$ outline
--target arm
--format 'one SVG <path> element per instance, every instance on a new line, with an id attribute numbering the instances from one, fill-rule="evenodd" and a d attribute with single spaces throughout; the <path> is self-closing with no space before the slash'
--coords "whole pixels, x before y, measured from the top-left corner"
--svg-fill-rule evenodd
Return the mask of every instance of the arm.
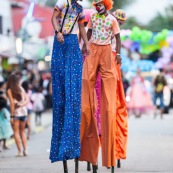
<path id="1" fill-rule="evenodd" d="M 117 64 L 121 64 L 121 59 L 120 52 L 121 46 L 120 33 L 119 33 L 115 35 L 116 43 L 116 58 Z"/>
<path id="2" fill-rule="evenodd" d="M 88 29 L 87 35 L 88 41 L 91 39 L 92 33 L 92 29 Z"/>
<path id="3" fill-rule="evenodd" d="M 8 88 L 7 93 L 10 103 L 10 112 L 11 116 L 14 116 L 14 99 L 12 95 L 12 93 L 10 89 L 9 90 Z"/>
<path id="4" fill-rule="evenodd" d="M 53 30 L 59 30 L 60 28 L 60 26 L 58 22 L 57 23 L 57 18 L 59 18 L 61 13 L 62 12 L 58 10 L 54 10 L 51 20 L 53 28 L 55 29 Z"/>
<path id="5" fill-rule="evenodd" d="M 89 54 L 89 45 L 86 33 L 84 26 L 84 24 L 82 23 L 80 23 L 79 26 L 80 33 L 82 38 L 83 38 L 84 42 L 84 45 L 86 45 L 87 55 Z"/>
<path id="6" fill-rule="evenodd" d="M 21 103 L 23 104 L 20 104 L 20 107 L 26 106 L 28 104 L 29 100 L 29 99 L 25 91 L 23 92 L 24 96 L 24 102 Z"/>
<path id="7" fill-rule="evenodd" d="M 57 23 L 57 19 L 60 17 L 61 11 L 57 10 L 54 10 L 51 21 L 52 23 L 52 25 L 55 31 L 58 30 L 60 30 L 60 26 L 58 21 Z M 62 33 L 59 32 L 56 36 L 57 36 L 57 40 L 60 42 L 63 42 L 64 40 Z"/>

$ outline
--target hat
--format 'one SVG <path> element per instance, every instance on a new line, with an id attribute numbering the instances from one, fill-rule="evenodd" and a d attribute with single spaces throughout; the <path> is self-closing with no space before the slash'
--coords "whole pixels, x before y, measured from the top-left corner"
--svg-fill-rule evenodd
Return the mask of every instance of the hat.
<path id="1" fill-rule="evenodd" d="M 126 19 L 127 21 L 127 18 L 125 12 L 121 9 L 117 9 L 116 11 L 111 14 L 117 18 L 117 19 L 125 21 Z"/>
<path id="2" fill-rule="evenodd" d="M 104 0 L 93 0 L 93 5 L 95 5 L 103 1 Z"/>

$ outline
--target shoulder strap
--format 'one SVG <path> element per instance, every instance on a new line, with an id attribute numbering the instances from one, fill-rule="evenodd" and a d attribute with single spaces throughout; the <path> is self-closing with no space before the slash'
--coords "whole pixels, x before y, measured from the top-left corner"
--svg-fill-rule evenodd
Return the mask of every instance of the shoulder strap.
<path id="1" fill-rule="evenodd" d="M 67 7 L 63 20 L 61 27 L 60 32 L 62 32 L 63 26 L 66 18 L 67 12 L 68 14 L 69 5 L 69 1 L 67 0 Z"/>
<path id="2" fill-rule="evenodd" d="M 72 26 L 70 31 L 68 32 L 71 33 L 75 25 L 75 24 L 77 21 L 80 14 L 79 12 L 73 24 L 73 26 Z"/>

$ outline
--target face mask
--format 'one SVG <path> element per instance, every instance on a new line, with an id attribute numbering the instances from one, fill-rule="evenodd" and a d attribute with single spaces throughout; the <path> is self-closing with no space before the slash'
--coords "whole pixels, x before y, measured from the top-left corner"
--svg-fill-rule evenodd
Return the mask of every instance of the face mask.
<path id="1" fill-rule="evenodd" d="M 99 14 L 105 13 L 104 12 L 106 9 L 104 5 L 103 4 L 99 4 L 97 7 L 96 5 L 96 9 Z"/>

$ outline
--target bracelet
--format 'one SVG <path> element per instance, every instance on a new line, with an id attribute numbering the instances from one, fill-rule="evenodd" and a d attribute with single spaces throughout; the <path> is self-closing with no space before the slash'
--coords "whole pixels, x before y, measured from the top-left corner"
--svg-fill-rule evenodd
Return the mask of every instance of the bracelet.
<path id="1" fill-rule="evenodd" d="M 116 55 L 120 55 L 118 52 Z"/>
<path id="2" fill-rule="evenodd" d="M 14 118 L 14 116 L 10 116 L 10 118 Z"/>
<path id="3" fill-rule="evenodd" d="M 61 30 L 55 30 L 55 34 L 57 35 L 60 31 Z"/>

